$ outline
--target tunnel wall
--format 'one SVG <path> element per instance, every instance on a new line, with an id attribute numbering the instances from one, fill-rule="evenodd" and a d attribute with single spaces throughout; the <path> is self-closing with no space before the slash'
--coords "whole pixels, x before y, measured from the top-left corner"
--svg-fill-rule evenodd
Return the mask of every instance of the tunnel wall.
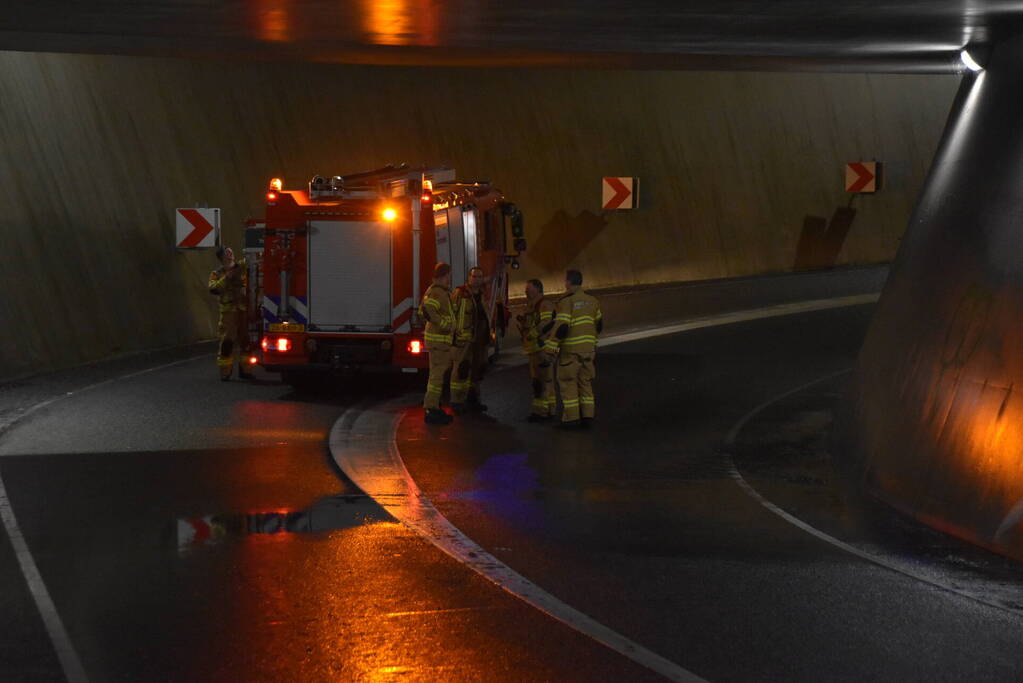
<path id="1" fill-rule="evenodd" d="M 892 269 L 857 365 L 854 433 L 868 485 L 888 502 L 937 527 L 1023 560 L 1023 345 L 1023 128 L 1023 101 L 1017 95 L 1023 76 L 1023 39 L 996 46 L 986 72 L 964 80 L 924 190 Z"/>
<path id="2" fill-rule="evenodd" d="M 261 214 L 259 200 L 268 177 L 282 175 L 290 186 L 301 186 L 311 175 L 353 172 L 393 162 L 442 162 L 457 168 L 461 177 L 490 179 L 524 209 L 530 248 L 512 287 L 533 276 L 558 283 L 566 266 L 583 269 L 588 286 L 604 287 L 728 277 L 888 261 L 895 251 L 937 141 L 959 77 L 919 76 L 412 68 L 225 62 L 0 52 L 0 230 L 4 244 L 0 322 L 18 333 L 0 348 L 0 377 L 10 377 L 137 350 L 208 338 L 215 333 L 214 303 L 204 286 L 214 256 L 208 251 L 180 253 L 174 249 L 173 209 L 202 203 L 222 208 L 225 242 L 239 245 L 243 219 Z M 857 198 L 850 213 L 843 187 L 843 163 L 873 158 L 886 161 L 884 191 Z M 606 174 L 641 177 L 640 208 L 633 211 L 600 212 L 600 178 Z"/>

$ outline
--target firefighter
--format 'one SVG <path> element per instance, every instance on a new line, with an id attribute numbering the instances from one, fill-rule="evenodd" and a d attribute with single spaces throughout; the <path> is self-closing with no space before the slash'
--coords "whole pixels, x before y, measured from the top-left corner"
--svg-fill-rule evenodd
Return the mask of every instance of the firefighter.
<path id="1" fill-rule="evenodd" d="M 488 407 L 480 401 L 480 390 L 487 363 L 488 350 L 491 342 L 490 324 L 483 299 L 484 272 L 480 267 L 472 267 L 469 272 L 467 283 L 456 289 L 452 296 L 452 306 L 455 320 L 454 335 L 453 364 L 450 384 L 452 408 L 457 415 L 471 410 L 486 411 Z"/>
<path id="2" fill-rule="evenodd" d="M 232 373 L 235 356 L 239 356 L 239 377 L 250 380 L 253 376 L 247 372 L 245 365 L 248 347 L 248 326 L 246 314 L 247 309 L 248 283 L 247 263 L 244 258 L 236 262 L 232 248 L 220 246 L 215 253 L 221 263 L 220 267 L 210 273 L 208 286 L 210 293 L 219 297 L 218 352 L 216 360 L 222 381 L 229 381 Z"/>
<path id="3" fill-rule="evenodd" d="M 557 426 L 567 429 L 589 427 L 595 412 L 595 405 L 592 382 L 595 377 L 595 356 L 597 335 L 602 332 L 603 324 L 599 301 L 580 289 L 583 281 L 581 272 L 577 270 L 567 270 L 565 282 L 566 294 L 559 299 L 555 306 L 555 318 L 552 333 L 545 342 L 544 349 L 549 360 L 556 361 L 556 375 L 563 405 L 562 422 Z"/>
<path id="4" fill-rule="evenodd" d="M 556 401 L 552 368 L 543 351 L 545 339 L 553 326 L 554 318 L 554 304 L 544 298 L 544 285 L 539 279 L 530 279 L 526 285 L 526 312 L 516 317 L 523 344 L 523 349 L 529 360 L 529 370 L 533 397 L 528 422 L 541 422 L 556 414 Z"/>
<path id="5" fill-rule="evenodd" d="M 453 332 L 454 322 L 450 296 L 451 268 L 448 263 L 437 263 L 434 269 L 433 284 L 427 289 L 419 308 L 419 314 L 426 322 L 424 338 L 429 357 L 429 377 L 424 401 L 425 415 L 425 422 L 429 424 L 444 425 L 449 424 L 453 418 L 441 409 L 440 402 L 444 387 L 445 375 L 452 364 Z"/>

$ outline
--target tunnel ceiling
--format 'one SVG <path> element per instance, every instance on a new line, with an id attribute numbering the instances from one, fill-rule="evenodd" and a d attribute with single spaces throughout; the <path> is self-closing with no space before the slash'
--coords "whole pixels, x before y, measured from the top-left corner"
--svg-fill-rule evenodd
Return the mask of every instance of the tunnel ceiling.
<path id="1" fill-rule="evenodd" d="M 1023 1 L 975 0 L 530 0 L 231 0 L 94 0 L 88 3 L 66 0 L 8 0 L 0 17 L 0 49 L 8 50 L 338 62 L 375 64 L 553 66 L 648 68 L 760 68 L 773 70 L 950 71 L 958 68 L 957 52 L 964 44 L 988 41 L 1023 14 Z"/>

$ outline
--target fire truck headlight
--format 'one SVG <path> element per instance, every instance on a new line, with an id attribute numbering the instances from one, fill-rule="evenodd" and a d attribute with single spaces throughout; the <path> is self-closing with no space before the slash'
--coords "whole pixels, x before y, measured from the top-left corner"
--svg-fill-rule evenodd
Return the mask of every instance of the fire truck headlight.
<path id="1" fill-rule="evenodd" d="M 384 220 L 388 222 L 392 222 L 396 220 L 397 216 L 397 211 L 393 208 L 389 207 L 383 210 L 382 216 Z"/>
<path id="2" fill-rule="evenodd" d="M 255 356 L 250 356 L 249 361 L 249 365 L 254 365 L 258 363 L 258 358 Z"/>

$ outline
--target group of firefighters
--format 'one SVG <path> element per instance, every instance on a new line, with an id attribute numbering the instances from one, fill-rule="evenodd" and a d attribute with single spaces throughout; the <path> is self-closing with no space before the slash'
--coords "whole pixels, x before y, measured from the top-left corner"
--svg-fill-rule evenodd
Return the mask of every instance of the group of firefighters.
<path id="1" fill-rule="evenodd" d="M 577 270 L 566 271 L 565 294 L 553 303 L 545 298 L 542 281 L 534 279 L 526 283 L 526 312 L 516 317 L 528 363 L 533 396 L 528 422 L 542 422 L 556 416 L 557 403 L 554 382 L 558 382 L 563 410 L 559 427 L 570 429 L 588 427 L 594 416 L 595 406 L 592 382 L 595 376 L 594 360 L 597 336 L 602 332 L 602 316 L 598 300 L 581 290 L 582 274 Z M 483 298 L 484 272 L 476 266 L 469 271 L 467 283 L 451 291 L 451 266 L 440 262 L 434 267 L 433 282 L 423 297 L 418 314 L 426 321 L 424 342 L 429 355 L 429 375 L 424 403 L 426 423 L 438 425 L 450 424 L 454 418 L 440 407 L 447 377 L 451 410 L 456 414 L 488 410 L 480 399 L 480 389 L 487 364 L 492 332 Z M 209 275 L 209 291 L 219 298 L 219 343 L 216 361 L 222 382 L 230 380 L 237 354 L 240 378 L 251 378 L 245 367 L 245 348 L 247 344 L 247 269 L 245 259 L 236 260 L 231 248 L 220 247 L 216 254 L 222 265 Z"/>
<path id="2" fill-rule="evenodd" d="M 603 323 L 598 300 L 581 290 L 582 274 L 576 270 L 568 270 L 565 281 L 566 293 L 553 304 L 545 298 L 542 281 L 533 279 L 526 284 L 526 312 L 516 319 L 528 359 L 533 398 L 528 421 L 537 422 L 555 417 L 557 408 L 554 381 L 558 381 L 563 409 L 559 427 L 569 429 L 588 427 L 594 416 L 595 406 L 592 382 L 595 376 L 594 360 L 597 336 L 602 331 Z M 440 408 L 445 378 L 449 376 L 450 404 L 455 415 L 473 410 L 486 411 L 479 394 L 491 339 L 490 326 L 482 299 L 483 271 L 477 267 L 470 270 L 467 284 L 451 292 L 451 266 L 446 263 L 438 263 L 434 270 L 433 282 L 424 297 L 418 313 L 426 321 L 425 343 L 430 359 L 429 376 L 424 403 L 426 423 L 438 425 L 448 425 L 454 418 Z"/>

